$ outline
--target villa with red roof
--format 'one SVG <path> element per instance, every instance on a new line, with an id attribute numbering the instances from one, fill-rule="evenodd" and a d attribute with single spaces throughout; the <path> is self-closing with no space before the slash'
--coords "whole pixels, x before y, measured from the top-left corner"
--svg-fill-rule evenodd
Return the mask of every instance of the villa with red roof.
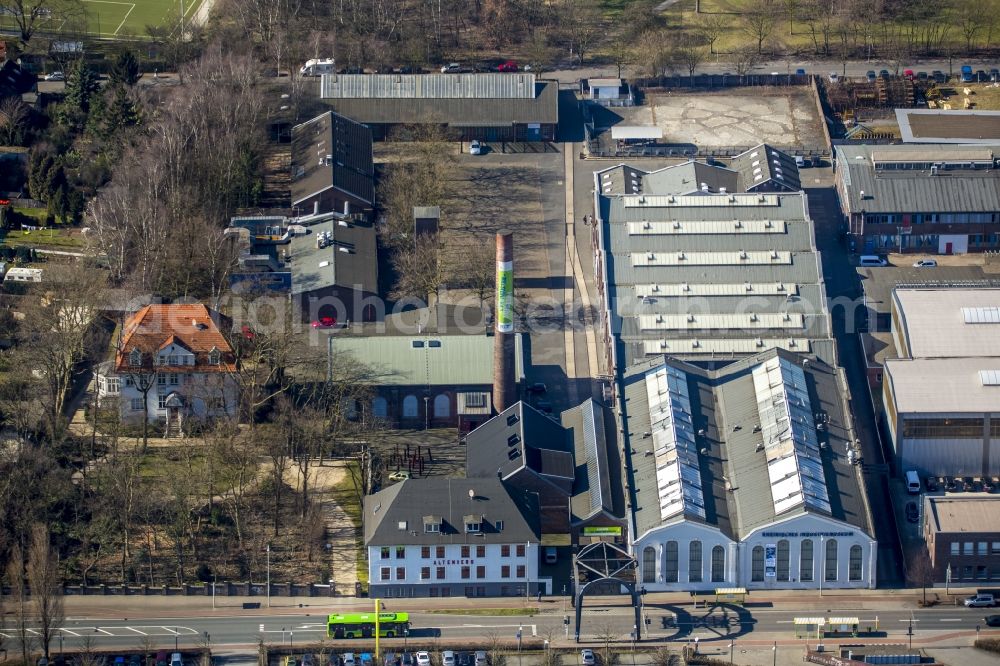
<path id="1" fill-rule="evenodd" d="M 235 417 L 238 410 L 238 393 L 234 374 L 236 367 L 233 349 L 218 326 L 218 315 L 202 304 L 153 304 L 144 307 L 128 317 L 122 329 L 114 359 L 100 365 L 96 373 L 98 401 L 117 398 L 122 418 L 127 421 L 139 421 L 143 418 L 162 424 L 164 436 L 183 436 L 191 419 L 200 421 Z"/>

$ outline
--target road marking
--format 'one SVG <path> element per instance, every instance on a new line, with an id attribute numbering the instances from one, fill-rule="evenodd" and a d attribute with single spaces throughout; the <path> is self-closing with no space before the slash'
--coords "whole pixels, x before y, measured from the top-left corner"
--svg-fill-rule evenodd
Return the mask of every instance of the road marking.
<path id="1" fill-rule="evenodd" d="M 145 632 L 141 631 L 138 629 L 131 627 L 124 627 L 124 628 L 137 633 L 143 636 L 147 636 L 149 635 Z"/>
<path id="2" fill-rule="evenodd" d="M 78 633 L 65 628 L 60 628 L 59 631 L 74 636 L 78 637 L 81 635 Z"/>
<path id="3" fill-rule="evenodd" d="M 962 621 L 963 618 L 940 618 L 939 621 L 942 622 L 958 622 Z"/>
<path id="4" fill-rule="evenodd" d="M 902 622 L 919 622 L 922 620 L 916 619 L 900 619 L 897 621 Z"/>

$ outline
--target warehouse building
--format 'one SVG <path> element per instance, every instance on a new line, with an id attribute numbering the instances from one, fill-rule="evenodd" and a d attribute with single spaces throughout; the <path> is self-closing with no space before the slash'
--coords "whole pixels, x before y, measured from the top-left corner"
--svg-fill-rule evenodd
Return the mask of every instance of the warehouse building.
<path id="1" fill-rule="evenodd" d="M 601 302 L 601 332 L 610 368 L 620 371 L 650 356 L 667 355 L 715 367 L 774 347 L 815 355 L 830 363 L 836 362 L 822 274 L 805 193 L 740 193 L 727 190 L 740 180 L 735 171 L 691 164 L 646 174 L 626 164 L 595 172 L 595 222 L 592 233 Z M 688 193 L 696 182 L 697 193 Z"/>
<path id="2" fill-rule="evenodd" d="M 404 480 L 366 497 L 364 501 L 364 537 L 368 560 L 370 596 L 385 598 L 414 597 L 450 597 L 525 596 L 541 589 L 551 593 L 551 580 L 539 578 L 539 536 L 537 496 L 517 489 L 495 478 L 471 479 L 424 478 Z"/>
<path id="3" fill-rule="evenodd" d="M 891 332 L 896 358 L 886 359 L 884 366 L 883 401 L 887 428 L 895 453 L 897 472 L 916 470 L 920 475 L 969 477 L 1000 476 L 1000 288 L 896 288 L 892 297 Z"/>
<path id="4" fill-rule="evenodd" d="M 353 362 L 369 369 L 370 373 L 365 379 L 374 392 L 369 408 L 373 417 L 398 427 L 458 427 L 461 432 L 469 432 L 493 416 L 493 337 L 482 334 L 441 333 L 410 335 L 354 335 L 337 333 L 328 337 L 330 363 Z M 522 347 L 519 334 L 515 339 L 515 381 L 523 379 Z"/>
<path id="5" fill-rule="evenodd" d="M 997 167 L 997 150 L 1000 145 L 909 144 L 905 145 L 837 145 L 835 156 L 836 184 L 844 216 L 863 253 L 904 252 L 955 254 L 1000 249 L 1000 171 Z"/>
<path id="6" fill-rule="evenodd" d="M 996 520 L 1000 512 L 1000 496 L 978 493 L 970 495 L 925 496 L 923 503 L 923 533 L 933 570 L 933 580 L 937 583 L 951 582 L 956 584 L 981 585 L 989 581 L 1000 581 L 1000 521 Z"/>
<path id="7" fill-rule="evenodd" d="M 774 348 L 712 371 L 666 357 L 648 360 L 626 371 L 622 381 L 622 428 L 630 478 L 628 495 L 633 519 L 631 546 L 639 566 L 638 579 L 647 591 L 706 591 L 720 588 L 781 589 L 875 588 L 877 550 L 846 401 L 847 385 L 842 371 L 816 358 Z"/>
<path id="8" fill-rule="evenodd" d="M 993 110 L 929 109 L 918 109 L 898 108 L 895 112 L 903 143 L 963 144 L 996 145 L 1000 144 L 1000 111 Z"/>
<path id="9" fill-rule="evenodd" d="M 319 96 L 334 111 L 369 127 L 377 140 L 391 138 L 405 126 L 429 125 L 442 127 L 458 140 L 513 141 L 554 141 L 558 122 L 558 82 L 537 80 L 533 73 L 401 74 L 323 74 Z"/>

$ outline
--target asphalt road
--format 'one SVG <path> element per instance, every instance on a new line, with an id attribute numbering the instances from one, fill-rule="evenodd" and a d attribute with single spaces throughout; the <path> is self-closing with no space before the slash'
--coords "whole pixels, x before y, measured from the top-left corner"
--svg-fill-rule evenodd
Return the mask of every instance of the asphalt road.
<path id="1" fill-rule="evenodd" d="M 923 610 L 856 610 L 848 609 L 795 611 L 784 609 L 719 606 L 699 610 L 688 604 L 643 607 L 649 639 L 685 641 L 697 638 L 702 642 L 741 640 L 794 640 L 793 619 L 800 616 L 858 617 L 863 631 L 868 627 L 878 628 L 873 637 L 897 639 L 906 633 L 912 617 L 915 641 L 933 634 L 975 630 L 978 624 L 986 631 L 983 618 L 991 610 L 957 607 L 935 608 Z M 226 615 L 110 621 L 75 617 L 67 618 L 61 630 L 62 646 L 57 639 L 52 646 L 70 651 L 79 647 L 85 636 L 91 636 L 93 649 L 128 651 L 137 648 L 147 637 L 159 649 L 202 645 L 206 639 L 217 649 L 255 646 L 259 640 L 285 646 L 316 642 L 325 637 L 324 614 L 282 615 Z M 450 614 L 411 613 L 412 628 L 407 647 L 445 643 L 449 640 L 472 642 L 492 634 L 513 639 L 521 626 L 524 638 L 552 636 L 556 641 L 564 637 L 563 613 L 558 610 L 534 616 L 489 616 Z M 581 638 L 588 641 L 608 631 L 627 639 L 633 624 L 632 608 L 626 606 L 592 607 L 585 610 Z M 7 629 L 6 635 L 14 641 L 13 632 Z"/>

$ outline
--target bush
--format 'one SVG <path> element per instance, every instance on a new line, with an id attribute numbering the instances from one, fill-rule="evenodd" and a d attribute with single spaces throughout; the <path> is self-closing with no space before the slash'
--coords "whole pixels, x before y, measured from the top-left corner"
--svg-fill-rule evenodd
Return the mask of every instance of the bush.
<path id="1" fill-rule="evenodd" d="M 198 565 L 196 572 L 196 576 L 198 580 L 204 583 L 209 583 L 213 581 L 213 575 L 211 567 L 204 563 Z"/>
<path id="2" fill-rule="evenodd" d="M 1000 639 L 996 638 L 988 638 L 986 639 L 979 639 L 974 642 L 974 647 L 983 650 L 995 653 L 1000 654 Z"/>

